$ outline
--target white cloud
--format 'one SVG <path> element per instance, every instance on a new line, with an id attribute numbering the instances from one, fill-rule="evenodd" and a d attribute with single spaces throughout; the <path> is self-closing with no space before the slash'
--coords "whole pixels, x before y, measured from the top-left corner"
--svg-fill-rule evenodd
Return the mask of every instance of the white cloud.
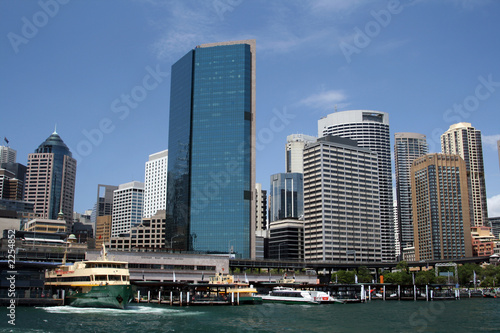
<path id="1" fill-rule="evenodd" d="M 347 103 L 343 103 L 339 105 L 339 103 L 344 102 L 347 97 L 343 90 L 329 90 L 325 91 L 311 95 L 301 100 L 298 104 L 315 110 L 321 111 L 329 109 L 334 109 L 336 105 L 338 107 L 343 107 L 347 105 Z"/>
<path id="2" fill-rule="evenodd" d="M 500 217 L 500 195 L 496 195 L 492 197 L 487 199 L 488 211 L 488 216 L 491 217 Z"/>
<path id="3" fill-rule="evenodd" d="M 199 44 L 215 42 L 220 40 L 215 36 L 216 28 L 222 21 L 220 9 L 211 2 L 173 1 L 141 0 L 150 6 L 151 12 L 148 20 L 150 25 L 159 31 L 159 36 L 155 42 L 151 46 L 153 53 L 160 59 L 174 60 Z"/>
<path id="4" fill-rule="evenodd" d="M 500 134 L 497 135 L 483 136 L 482 137 L 483 148 L 484 147 L 486 146 L 494 150 L 497 150 L 497 141 L 500 140 Z"/>

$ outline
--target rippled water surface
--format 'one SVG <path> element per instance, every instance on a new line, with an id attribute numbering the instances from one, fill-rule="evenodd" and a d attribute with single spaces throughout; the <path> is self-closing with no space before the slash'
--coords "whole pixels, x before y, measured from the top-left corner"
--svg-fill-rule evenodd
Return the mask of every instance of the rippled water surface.
<path id="1" fill-rule="evenodd" d="M 67 306 L 30 308 L 26 307 L 16 307 L 16 326 L 9 325 L 5 307 L 1 310 L 3 314 L 0 324 L 0 332 L 232 332 L 243 332 L 247 331 L 260 332 L 500 332 L 500 299 L 463 299 L 458 301 L 372 301 L 365 304 L 297 305 L 273 304 L 230 306 L 184 307 L 171 307 L 167 305 L 145 304 L 133 304 L 124 310 L 89 308 L 75 308 Z"/>

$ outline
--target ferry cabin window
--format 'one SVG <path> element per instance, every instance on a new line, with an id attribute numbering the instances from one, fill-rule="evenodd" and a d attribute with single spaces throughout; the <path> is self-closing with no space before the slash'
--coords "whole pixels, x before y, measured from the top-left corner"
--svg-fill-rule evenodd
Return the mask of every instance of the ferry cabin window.
<path id="1" fill-rule="evenodd" d="M 50 278 L 46 279 L 46 282 L 73 282 L 90 281 L 90 276 L 82 276 L 80 277 L 66 277 L 60 278 L 62 277 L 54 278 Z"/>
<path id="2" fill-rule="evenodd" d="M 94 280 L 97 281 L 107 281 L 107 276 L 105 275 L 96 275 Z"/>

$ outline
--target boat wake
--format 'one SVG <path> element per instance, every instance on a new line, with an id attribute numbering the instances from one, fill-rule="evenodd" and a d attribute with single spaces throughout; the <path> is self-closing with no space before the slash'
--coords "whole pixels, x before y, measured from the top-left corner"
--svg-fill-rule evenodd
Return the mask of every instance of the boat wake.
<path id="1" fill-rule="evenodd" d="M 173 315 L 179 315 L 183 316 L 196 315 L 202 314 L 202 312 L 189 312 L 185 310 L 178 309 L 174 309 L 167 307 L 162 307 L 140 306 L 129 305 L 124 309 L 100 308 L 87 308 L 67 306 L 38 307 L 49 313 L 60 314 L 95 314 L 115 316 L 135 314 L 151 314 L 160 315 L 164 314 Z"/>

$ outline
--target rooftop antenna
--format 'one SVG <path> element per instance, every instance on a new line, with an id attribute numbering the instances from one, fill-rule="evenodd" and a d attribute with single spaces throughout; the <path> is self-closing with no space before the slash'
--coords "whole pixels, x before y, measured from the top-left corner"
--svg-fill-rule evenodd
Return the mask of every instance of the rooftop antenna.
<path id="1" fill-rule="evenodd" d="M 334 112 L 337 112 L 337 104 L 335 104 L 334 108 Z"/>
<path id="2" fill-rule="evenodd" d="M 57 134 L 57 124 L 55 124 L 55 128 L 53 134 Z"/>

